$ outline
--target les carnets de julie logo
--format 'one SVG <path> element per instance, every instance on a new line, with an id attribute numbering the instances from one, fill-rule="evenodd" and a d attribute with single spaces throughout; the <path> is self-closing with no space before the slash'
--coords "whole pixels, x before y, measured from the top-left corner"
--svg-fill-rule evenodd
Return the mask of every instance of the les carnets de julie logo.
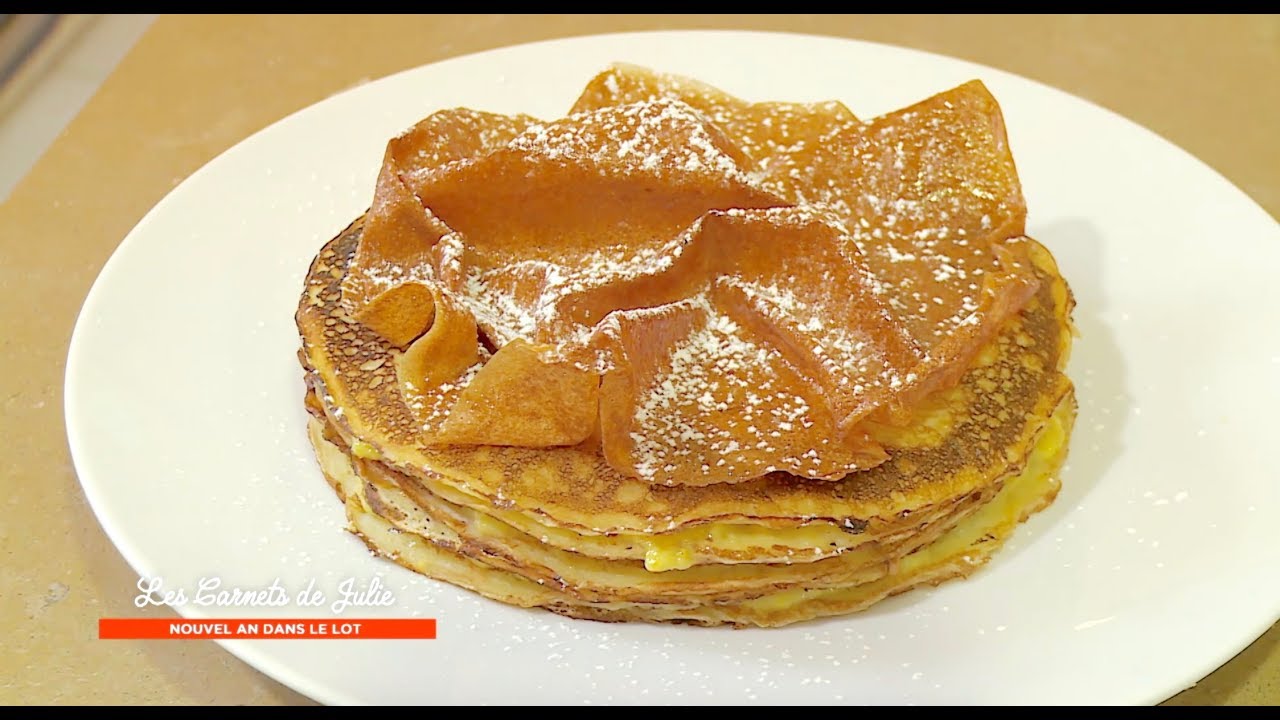
<path id="1" fill-rule="evenodd" d="M 217 577 L 203 577 L 191 587 L 169 587 L 159 577 L 143 577 L 138 580 L 134 605 L 139 608 L 168 606 L 174 608 L 192 607 L 208 609 L 197 614 L 210 616 L 206 619 L 134 618 L 100 618 L 99 638 L 107 639 L 435 639 L 437 620 L 429 618 L 385 618 L 347 617 L 348 612 L 360 613 L 364 609 L 394 606 L 395 598 L 377 577 L 362 582 L 354 578 L 345 579 L 328 592 L 318 587 L 314 578 L 304 587 L 289 589 L 276 578 L 266 587 L 248 588 L 229 586 Z M 319 617 L 274 617 L 268 608 L 298 608 L 302 615 L 317 613 Z M 260 616 L 222 617 L 227 608 L 259 610 Z"/>

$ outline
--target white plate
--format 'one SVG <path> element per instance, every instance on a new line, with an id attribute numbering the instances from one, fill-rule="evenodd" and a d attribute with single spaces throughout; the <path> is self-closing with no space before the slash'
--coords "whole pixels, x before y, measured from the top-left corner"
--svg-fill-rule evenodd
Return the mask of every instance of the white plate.
<path id="1" fill-rule="evenodd" d="M 1207 166 L 1143 128 L 1075 97 L 991 68 L 899 48 L 817 37 L 719 32 L 613 35 L 538 43 L 467 56 L 401 73 L 325 100 L 252 136 L 193 175 L 153 209 L 126 238 L 97 279 L 77 324 L 67 365 L 66 418 L 76 468 L 101 524 L 134 568 L 175 588 L 193 588 L 202 576 L 218 575 L 228 586 L 301 588 L 312 578 L 331 592 L 343 578 L 382 579 L 396 596 L 396 605 L 358 613 L 370 617 L 437 616 L 440 636 L 436 641 L 234 641 L 225 647 L 272 677 L 323 702 L 948 702 L 1149 703 L 1188 687 L 1257 637 L 1280 616 L 1280 489 L 1275 468 L 1275 408 L 1280 392 L 1280 228 L 1265 212 Z M 1030 209 L 1030 232 L 1054 251 L 1080 302 L 1075 315 L 1082 333 L 1070 367 L 1082 403 L 1061 497 L 1027 523 L 987 567 L 970 579 L 900 596 L 859 615 L 768 631 L 597 624 L 497 604 L 372 558 L 344 528 L 343 512 L 315 466 L 306 440 L 294 311 L 306 266 L 319 247 L 368 206 L 385 140 L 437 108 L 463 106 L 552 117 L 563 114 L 589 76 L 617 59 L 695 76 L 750 99 L 841 99 L 864 118 L 911 103 L 974 77 L 984 80 L 1002 104 Z M 184 606 L 191 617 L 264 615 L 267 611 Z M 331 612 L 291 607 L 271 612 L 331 616 Z"/>

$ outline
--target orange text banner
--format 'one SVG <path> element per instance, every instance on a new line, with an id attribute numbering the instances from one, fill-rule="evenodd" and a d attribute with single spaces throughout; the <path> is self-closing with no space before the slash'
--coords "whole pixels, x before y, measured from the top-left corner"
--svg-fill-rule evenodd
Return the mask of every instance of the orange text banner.
<path id="1" fill-rule="evenodd" d="M 436 635 L 436 619 L 222 619 L 198 620 L 148 618 L 100 618 L 99 623 L 99 639 L 434 639 Z"/>

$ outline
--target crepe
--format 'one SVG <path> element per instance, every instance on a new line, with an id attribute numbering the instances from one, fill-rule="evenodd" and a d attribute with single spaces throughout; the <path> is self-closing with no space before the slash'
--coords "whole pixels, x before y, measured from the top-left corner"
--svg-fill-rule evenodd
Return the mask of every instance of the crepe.
<path id="1" fill-rule="evenodd" d="M 860 123 L 841 105 L 750 104 L 691 81 L 621 65 L 593 79 L 569 116 L 551 123 L 458 110 L 437 113 L 389 145 L 372 209 L 317 254 L 297 314 L 313 416 L 312 440 L 357 532 L 376 550 L 416 570 L 500 599 L 581 617 L 772 625 L 855 610 L 908 587 L 966 573 L 991 553 L 1017 522 L 1051 500 L 1075 409 L 1071 383 L 1062 372 L 1071 341 L 1071 295 L 1047 250 L 1024 235 L 1025 206 L 995 100 L 975 82 L 882 118 Z"/>

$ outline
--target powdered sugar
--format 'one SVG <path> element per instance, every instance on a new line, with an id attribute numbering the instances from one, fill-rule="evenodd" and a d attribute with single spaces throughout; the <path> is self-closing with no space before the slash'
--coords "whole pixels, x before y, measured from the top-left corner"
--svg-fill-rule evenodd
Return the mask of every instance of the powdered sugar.
<path id="1" fill-rule="evenodd" d="M 726 151 L 727 142 L 710 134 L 706 117 L 685 103 L 670 99 L 660 99 L 567 116 L 564 121 L 532 126 L 508 145 L 508 149 L 522 153 L 531 162 L 546 160 L 587 164 L 603 173 L 629 174 L 638 170 L 648 172 L 675 171 L 746 184 L 754 182 Z"/>
<path id="2" fill-rule="evenodd" d="M 984 94 L 966 86 L 906 111 L 863 123 L 837 105 L 758 108 L 706 95 L 688 102 L 668 97 L 603 106 L 551 122 L 508 122 L 490 133 L 479 115 L 452 129 L 461 144 L 501 154 L 503 173 L 584 182 L 601 193 L 665 193 L 663 202 L 732 197 L 741 204 L 725 207 L 710 199 L 670 224 L 634 224 L 626 214 L 600 222 L 573 206 L 527 222 L 511 237 L 532 237 L 527 255 L 502 237 L 489 241 L 459 230 L 443 237 L 435 254 L 440 279 L 387 266 L 368 274 L 377 290 L 411 281 L 436 282 L 472 316 L 493 347 L 523 339 L 544 349 L 547 362 L 568 360 L 590 373 L 631 373 L 632 397 L 605 399 L 630 404 L 625 434 L 635 466 L 621 469 L 661 483 L 697 476 L 717 481 L 744 479 L 777 469 L 809 477 L 835 477 L 859 466 L 859 455 L 843 438 L 858 419 L 935 371 L 933 350 L 952 338 L 978 337 L 1009 269 L 1000 265 L 992 232 L 1020 224 L 1022 196 Z M 482 165 L 441 145 L 433 151 L 460 177 Z M 624 91 L 617 76 L 606 75 L 602 88 L 615 96 Z M 665 332 L 651 332 L 644 324 L 681 318 Z M 484 193 L 484 178 L 472 178 L 467 192 Z M 448 398 L 462 380 L 438 394 Z M 500 222 L 485 231 L 502 235 Z"/>

